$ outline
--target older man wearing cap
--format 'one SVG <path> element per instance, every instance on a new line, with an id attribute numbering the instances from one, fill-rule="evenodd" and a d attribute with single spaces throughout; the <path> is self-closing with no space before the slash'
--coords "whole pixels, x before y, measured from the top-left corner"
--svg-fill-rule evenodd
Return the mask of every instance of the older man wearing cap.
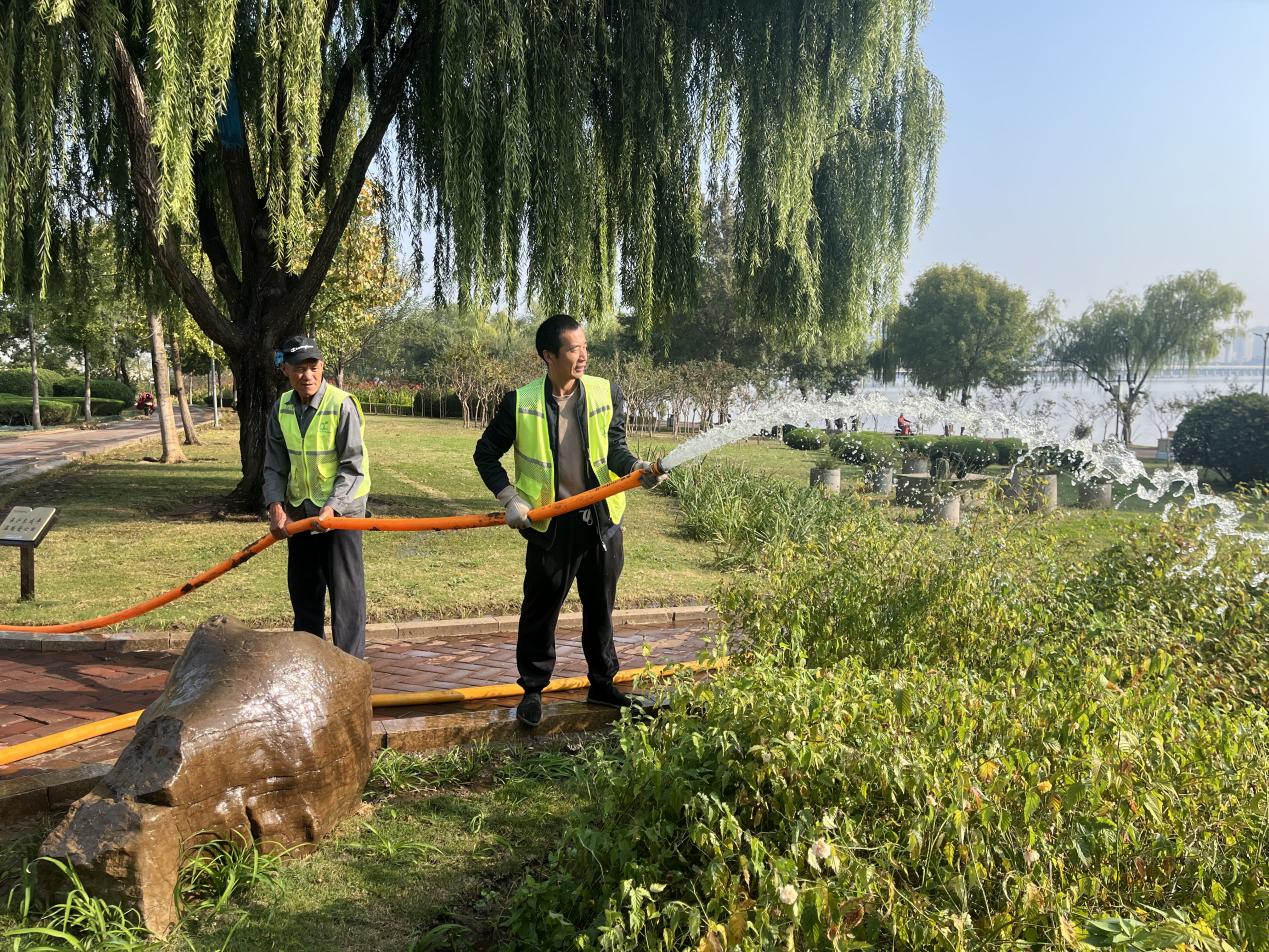
<path id="1" fill-rule="evenodd" d="M 330 594 L 333 640 L 337 647 L 357 657 L 364 657 L 366 605 L 361 531 L 320 529 L 288 536 L 290 522 L 314 516 L 364 516 L 370 484 L 369 466 L 364 445 L 364 419 L 357 399 L 323 379 L 324 362 L 315 340 L 300 336 L 287 339 L 281 346 L 281 368 L 293 388 L 282 394 L 272 408 L 266 433 L 264 496 L 273 536 L 288 539 L 288 587 L 295 616 L 294 629 L 323 635 L 326 594 Z"/>

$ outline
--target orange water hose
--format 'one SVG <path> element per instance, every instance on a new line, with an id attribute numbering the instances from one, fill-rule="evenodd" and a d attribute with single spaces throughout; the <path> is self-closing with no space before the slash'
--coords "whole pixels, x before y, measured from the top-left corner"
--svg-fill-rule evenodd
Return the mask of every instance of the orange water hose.
<path id="1" fill-rule="evenodd" d="M 134 727 L 143 712 L 135 711 L 104 719 L 0 749 L 0 767 L 80 742 Z M 524 690 L 516 683 L 428 691 L 371 695 L 372 705 L 377 708 L 427 705 L 517 696 Z M 615 682 L 629 682 L 641 675 L 658 676 L 684 670 L 709 670 L 725 665 L 725 658 L 714 662 L 686 662 L 620 670 L 614 677 Z M 585 676 L 551 680 L 544 692 L 556 692 L 585 688 L 589 682 Z"/>
<path id="2" fill-rule="evenodd" d="M 223 561 L 162 594 L 126 609 L 87 620 L 62 624 L 25 626 L 0 623 L 0 631 L 43 633 L 78 633 L 108 626 L 143 615 L 186 595 L 241 565 L 279 540 L 268 534 Z M 290 523 L 287 528 L 289 536 L 316 528 L 381 531 L 444 531 L 505 525 L 505 517 L 499 514 L 417 518 L 354 518 L 348 517 L 308 518 Z M 636 470 L 628 475 L 598 488 L 532 510 L 529 517 L 535 522 L 563 515 L 641 485 L 642 471 Z M 659 463 L 654 463 L 654 471 L 661 472 Z"/>

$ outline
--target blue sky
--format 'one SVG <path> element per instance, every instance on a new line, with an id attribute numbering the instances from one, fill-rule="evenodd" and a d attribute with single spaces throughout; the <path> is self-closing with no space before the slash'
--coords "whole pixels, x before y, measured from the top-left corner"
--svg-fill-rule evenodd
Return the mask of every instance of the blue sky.
<path id="1" fill-rule="evenodd" d="M 1063 312 L 1072 317 L 1116 287 L 1136 292 L 1160 277 L 1195 268 L 1211 268 L 1246 291 L 1251 324 L 1269 324 L 1269 0 L 1068 0 L 1058 4 L 1027 0 L 937 0 L 922 40 L 928 64 L 943 83 L 947 104 L 946 141 L 941 154 L 936 208 L 925 233 L 914 239 L 908 261 L 908 280 L 933 263 L 968 261 L 1024 287 L 1036 297 L 1053 290 L 1065 301 Z"/>

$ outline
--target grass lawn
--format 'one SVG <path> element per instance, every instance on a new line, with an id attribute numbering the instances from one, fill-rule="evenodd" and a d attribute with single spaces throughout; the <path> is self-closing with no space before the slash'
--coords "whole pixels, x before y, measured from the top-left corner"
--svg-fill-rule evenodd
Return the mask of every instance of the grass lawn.
<path id="1" fill-rule="evenodd" d="M 18 624 L 41 624 L 92 617 L 145 600 L 216 563 L 265 533 L 263 520 L 219 514 L 219 503 L 237 480 L 237 431 L 231 424 L 219 430 L 203 428 L 204 446 L 188 448 L 190 464 L 165 468 L 145 459 L 157 455 L 157 442 L 130 446 L 0 490 L 0 512 L 15 504 L 57 506 L 60 520 L 37 553 L 37 601 L 17 601 L 17 552 L 1 551 L 0 620 Z M 499 528 L 445 533 L 370 533 L 365 537 L 370 621 L 512 613 L 519 609 L 524 543 L 517 533 Z M 366 425 L 373 479 L 371 510 L 379 516 L 433 516 L 497 510 L 470 458 L 478 432 L 452 421 L 374 415 Z M 626 529 L 626 564 L 618 599 L 622 608 L 706 601 L 722 578 L 707 544 L 686 538 L 679 528 L 673 501 L 662 494 L 630 492 Z M 126 627 L 190 628 L 215 613 L 233 614 L 250 625 L 269 627 L 289 624 L 284 547 L 279 544 L 228 576 Z M 802 484 L 818 454 L 790 449 L 774 441 L 747 441 L 712 453 L 710 459 L 733 462 Z M 1116 540 L 1125 526 L 1152 516 L 1140 500 L 1128 500 L 1121 511 L 1093 513 L 1064 508 L 1054 517 L 1073 542 L 1101 544 Z M 678 442 L 669 436 L 632 436 L 632 449 L 646 457 L 662 455 Z M 843 489 L 862 485 L 861 469 L 843 465 Z M 1068 478 L 1063 476 L 1062 503 L 1070 506 L 1076 496 Z M 895 511 L 901 522 L 912 513 Z"/>
<path id="2" fill-rule="evenodd" d="M 525 750 L 475 749 L 427 759 L 396 755 L 391 773 L 376 767 L 361 810 L 307 857 L 287 856 L 276 869 L 277 880 L 244 889 L 220 911 L 194 912 L 166 948 L 245 952 L 307 952 L 312 949 L 351 952 L 406 948 L 417 938 L 417 949 L 458 950 L 497 947 L 499 924 L 512 891 L 556 848 L 565 817 L 580 805 L 577 788 L 569 784 L 580 747 L 546 739 Z M 45 830 L 0 844 L 0 884 L 6 895 L 24 861 L 32 857 Z M 0 908 L 0 934 L 18 924 Z"/>
<path id="3" fill-rule="evenodd" d="M 201 428 L 204 446 L 187 448 L 190 464 L 165 468 L 144 459 L 157 456 L 158 442 L 130 446 L 0 490 L 0 511 L 17 504 L 57 506 L 60 520 L 37 552 L 37 601 L 24 603 L 17 600 L 17 552 L 1 550 L 0 620 L 36 624 L 80 619 L 116 610 L 153 596 L 216 563 L 265 533 L 264 521 L 241 516 L 221 517 L 217 506 L 238 480 L 236 428 L 219 429 Z M 516 612 L 520 603 L 525 543 L 516 532 L 502 528 L 444 533 L 373 533 L 366 536 L 367 582 L 371 621 Z M 433 516 L 498 510 L 498 504 L 484 488 L 470 459 L 478 433 L 454 421 L 375 416 L 366 425 L 373 481 L 371 508 L 379 516 Z M 677 529 L 673 503 L 663 496 L 633 491 L 626 517 L 626 564 L 618 602 L 626 607 L 706 601 L 721 575 L 711 564 L 709 546 L 685 539 Z M 127 627 L 188 628 L 216 613 L 231 613 L 251 625 L 274 626 L 289 624 L 284 547 L 280 543 L 229 575 Z M 795 451 L 775 446 L 769 455 L 795 457 Z"/>

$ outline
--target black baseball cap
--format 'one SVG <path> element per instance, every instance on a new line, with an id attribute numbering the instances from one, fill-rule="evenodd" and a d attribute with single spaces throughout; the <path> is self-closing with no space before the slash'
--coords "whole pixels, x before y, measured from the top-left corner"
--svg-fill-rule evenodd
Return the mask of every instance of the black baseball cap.
<path id="1" fill-rule="evenodd" d="M 305 336 L 293 336 L 284 341 L 280 348 L 283 362 L 297 365 L 308 359 L 322 360 L 322 354 L 316 342 L 313 338 Z"/>

